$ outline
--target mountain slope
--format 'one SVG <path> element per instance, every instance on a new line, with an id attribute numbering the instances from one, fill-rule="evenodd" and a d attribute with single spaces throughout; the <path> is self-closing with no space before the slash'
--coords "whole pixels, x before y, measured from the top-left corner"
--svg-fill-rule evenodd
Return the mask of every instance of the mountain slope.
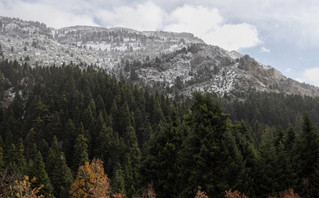
<path id="1" fill-rule="evenodd" d="M 149 86 L 158 88 L 172 95 L 180 94 L 189 95 L 195 91 L 204 91 L 213 92 L 222 95 L 234 92 L 245 92 L 251 89 L 261 91 L 314 96 L 319 96 L 319 88 L 299 82 L 284 76 L 277 70 L 269 66 L 264 66 L 247 55 L 243 56 L 237 52 L 229 52 L 218 47 L 205 44 L 202 40 L 188 33 L 154 32 L 149 31 L 143 32 L 125 28 L 107 28 L 83 26 L 68 27 L 59 29 L 49 28 L 45 24 L 4 17 L 0 17 L 0 58 L 25 62 L 33 66 L 39 65 L 43 66 L 60 65 L 64 63 L 91 64 L 104 68 L 110 73 L 118 77 L 124 78 L 143 86 Z"/>

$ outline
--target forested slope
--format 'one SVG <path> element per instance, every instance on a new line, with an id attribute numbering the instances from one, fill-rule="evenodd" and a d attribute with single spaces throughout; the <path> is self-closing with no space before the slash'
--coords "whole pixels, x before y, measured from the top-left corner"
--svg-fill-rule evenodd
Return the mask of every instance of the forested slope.
<path id="1" fill-rule="evenodd" d="M 319 197 L 319 169 L 319 133 L 310 120 L 316 111 L 304 114 L 301 106 L 296 110 L 301 124 L 288 120 L 292 125 L 289 129 L 285 119 L 267 122 L 268 116 L 251 119 L 244 115 L 258 115 L 254 110 L 265 111 L 262 107 L 243 109 L 250 102 L 240 102 L 241 106 L 234 107 L 225 105 L 228 112 L 233 111 L 230 115 L 223 112 L 222 106 L 209 95 L 197 93 L 190 104 L 182 101 L 178 102 L 156 92 L 141 89 L 136 86 L 129 85 L 110 76 L 105 71 L 86 66 L 39 67 L 33 68 L 13 62 L 0 62 L 0 97 L 1 101 L 0 126 L 0 194 L 4 197 L 17 195 L 19 185 L 15 181 L 32 181 L 31 189 L 36 189 L 47 197 L 98 197 L 122 194 L 127 197 L 141 196 L 151 192 L 158 197 L 194 197 L 200 185 L 200 190 L 206 192 L 209 197 L 224 197 L 227 189 L 237 190 L 251 197 L 267 197 L 291 188 L 301 196 Z M 246 120 L 247 126 L 242 122 L 232 122 L 230 118 Z M 270 126 L 257 128 L 251 124 L 258 121 L 263 126 Z M 267 108 L 273 113 L 280 108 Z"/>

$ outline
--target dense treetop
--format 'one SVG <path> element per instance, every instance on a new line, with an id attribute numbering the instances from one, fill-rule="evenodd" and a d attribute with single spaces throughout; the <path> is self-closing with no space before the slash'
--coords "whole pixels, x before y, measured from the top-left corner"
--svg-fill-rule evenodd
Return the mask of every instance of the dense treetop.
<path id="1" fill-rule="evenodd" d="M 241 192 L 250 197 L 262 197 L 275 196 L 278 192 L 290 193 L 293 188 L 300 196 L 319 197 L 319 151 L 317 147 L 319 140 L 317 128 L 319 116 L 315 105 L 319 103 L 317 98 L 251 92 L 244 101 L 231 98 L 217 99 L 207 94 L 196 93 L 192 99 L 173 100 L 153 89 L 142 89 L 135 85 L 114 79 L 103 70 L 83 65 L 65 65 L 61 67 L 31 67 L 13 62 L 2 61 L 0 65 L 0 171 L 1 175 L 0 194 L 5 197 L 11 195 L 14 190 L 22 189 L 21 184 L 28 186 L 46 197 L 74 197 L 84 194 L 91 197 L 116 196 L 139 196 L 147 194 L 159 197 L 193 197 L 197 196 L 224 197 L 227 189 L 227 196 Z M 225 113 L 222 106 L 229 114 Z"/>

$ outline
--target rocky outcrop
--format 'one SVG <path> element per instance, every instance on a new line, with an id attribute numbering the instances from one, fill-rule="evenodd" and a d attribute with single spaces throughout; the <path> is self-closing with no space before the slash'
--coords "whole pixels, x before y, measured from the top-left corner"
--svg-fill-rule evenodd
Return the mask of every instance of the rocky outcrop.
<path id="1" fill-rule="evenodd" d="M 194 91 L 212 92 L 222 95 L 237 92 L 245 92 L 251 89 L 259 91 L 276 92 L 314 96 L 319 96 L 319 88 L 287 78 L 274 68 L 262 65 L 248 55 L 242 55 L 236 51 L 229 52 L 217 46 L 207 45 L 200 39 L 189 33 L 177 33 L 157 31 L 148 31 L 142 32 L 126 28 L 108 28 L 84 26 L 77 26 L 58 29 L 50 28 L 42 23 L 4 17 L 0 17 L 0 59 L 16 60 L 22 63 L 27 63 L 33 66 L 39 65 L 43 66 L 60 65 L 64 63 L 86 64 L 104 68 L 110 73 L 115 76 L 127 79 L 142 86 L 155 87 L 172 96 L 176 94 L 182 94 L 190 96 Z"/>

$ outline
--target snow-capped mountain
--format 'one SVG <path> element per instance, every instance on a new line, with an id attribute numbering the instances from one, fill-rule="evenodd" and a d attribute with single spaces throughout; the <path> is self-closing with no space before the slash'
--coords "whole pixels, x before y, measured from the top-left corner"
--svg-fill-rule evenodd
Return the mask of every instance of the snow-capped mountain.
<path id="1" fill-rule="evenodd" d="M 156 87 L 172 95 L 179 94 L 189 95 L 195 91 L 204 91 L 213 92 L 221 95 L 234 92 L 243 92 L 253 89 L 258 91 L 277 92 L 314 96 L 319 96 L 319 88 L 296 81 L 286 77 L 277 70 L 269 66 L 264 66 L 247 55 L 244 56 L 235 51 L 229 52 L 218 47 L 205 44 L 202 40 L 189 33 L 156 32 L 146 31 L 142 32 L 125 28 L 113 28 L 109 29 L 100 27 L 77 26 L 58 29 L 50 28 L 41 23 L 5 17 L 0 17 L 0 59 L 16 60 L 22 63 L 26 62 L 32 66 L 46 66 L 67 64 L 71 63 L 93 65 L 104 68 L 110 73 L 118 77 L 124 78 L 142 86 Z"/>

